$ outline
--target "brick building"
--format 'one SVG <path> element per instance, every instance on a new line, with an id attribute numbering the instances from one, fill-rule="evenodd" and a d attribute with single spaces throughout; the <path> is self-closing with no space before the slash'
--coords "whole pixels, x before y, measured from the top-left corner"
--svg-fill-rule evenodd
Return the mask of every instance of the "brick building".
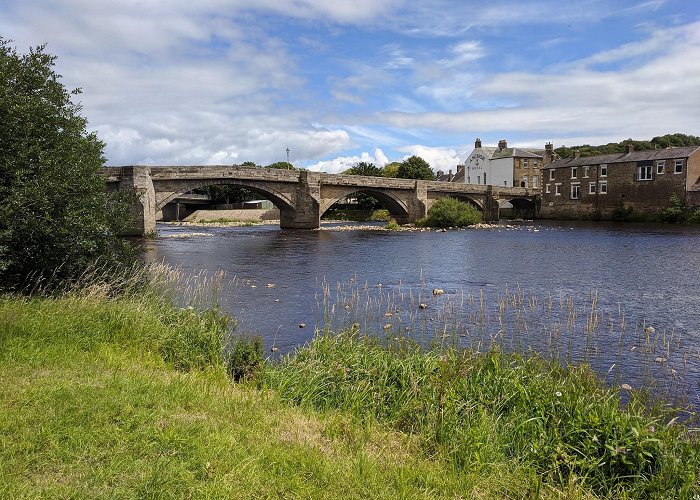
<path id="1" fill-rule="evenodd" d="M 616 207 L 627 206 L 639 212 L 657 212 L 666 208 L 673 193 L 690 206 L 697 206 L 700 202 L 700 146 L 681 147 L 644 151 L 634 151 L 632 144 L 627 144 L 627 152 L 589 157 L 580 157 L 577 152 L 572 158 L 554 160 L 543 171 L 540 217 L 585 217 L 596 214 L 607 215 Z"/>

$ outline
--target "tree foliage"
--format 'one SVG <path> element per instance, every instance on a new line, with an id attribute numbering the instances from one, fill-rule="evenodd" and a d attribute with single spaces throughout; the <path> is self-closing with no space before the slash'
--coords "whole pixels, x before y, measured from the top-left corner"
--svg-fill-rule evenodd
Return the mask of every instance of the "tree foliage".
<path id="1" fill-rule="evenodd" d="M 482 222 L 482 214 L 477 208 L 470 204 L 450 197 L 437 198 L 429 210 L 426 218 L 420 220 L 418 225 L 430 227 L 462 227 L 476 224 Z"/>
<path id="2" fill-rule="evenodd" d="M 277 162 L 267 165 L 266 168 L 284 169 L 289 170 L 296 170 L 296 169 L 291 163 L 284 161 L 279 161 L 281 162 Z"/>
<path id="3" fill-rule="evenodd" d="M 435 180 L 435 175 L 429 164 L 422 158 L 414 155 L 400 163 L 397 172 L 397 177 L 401 178 L 412 179 Z"/>
<path id="4" fill-rule="evenodd" d="M 342 172 L 347 175 L 378 176 L 382 176 L 382 169 L 379 168 L 372 163 L 364 162 L 360 162 L 352 167 Z"/>
<path id="5" fill-rule="evenodd" d="M 398 170 L 401 162 L 392 162 L 385 165 L 382 169 L 382 176 L 390 178 L 394 178 L 398 177 Z"/>
<path id="6" fill-rule="evenodd" d="M 555 149 L 556 153 L 564 159 L 572 156 L 577 149 L 582 157 L 610 154 L 620 154 L 626 152 L 626 146 L 629 142 L 634 145 L 634 151 L 640 151 L 658 149 L 663 149 L 669 147 L 694 146 L 700 146 L 700 137 L 691 135 L 687 135 L 678 133 L 655 137 L 650 140 L 634 140 L 630 138 L 618 143 L 610 143 L 603 145 L 594 146 L 588 145 L 583 145 L 568 147 L 564 146 Z"/>
<path id="7" fill-rule="evenodd" d="M 19 289 L 30 279 L 51 278 L 55 287 L 81 274 L 85 268 L 98 259 L 115 266 L 127 254 L 127 246 L 115 236 L 126 224 L 126 204 L 107 193 L 106 184 L 98 169 L 104 164 L 103 144 L 95 134 L 86 132 L 87 120 L 80 116 L 81 106 L 71 101 L 79 90 L 68 92 L 53 69 L 55 57 L 46 53 L 44 45 L 30 50 L 29 54 L 20 54 L 0 36 L 0 289 Z"/>

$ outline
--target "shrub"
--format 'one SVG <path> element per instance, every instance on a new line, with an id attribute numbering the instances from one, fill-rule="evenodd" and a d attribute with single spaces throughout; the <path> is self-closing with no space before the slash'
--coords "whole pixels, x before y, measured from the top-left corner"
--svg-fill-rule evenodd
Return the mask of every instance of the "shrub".
<path id="1" fill-rule="evenodd" d="M 660 217 L 661 221 L 667 223 L 674 223 L 685 222 L 688 216 L 686 204 L 674 192 L 670 198 L 668 206 L 661 212 Z"/>
<path id="2" fill-rule="evenodd" d="M 480 211 L 472 205 L 453 198 L 445 197 L 436 200 L 428 212 L 427 217 L 418 221 L 418 225 L 432 227 L 461 227 L 468 226 L 482 222 L 482 215 Z"/>
<path id="3" fill-rule="evenodd" d="M 389 230 L 395 231 L 400 229 L 400 225 L 397 223 L 395 219 L 391 218 L 390 220 L 385 227 L 388 231 Z"/>
<path id="4" fill-rule="evenodd" d="M 243 380 L 251 380 L 262 370 L 264 358 L 263 340 L 261 336 L 254 336 L 252 337 L 239 337 L 232 340 L 226 355 L 226 366 L 228 374 L 237 382 Z"/>

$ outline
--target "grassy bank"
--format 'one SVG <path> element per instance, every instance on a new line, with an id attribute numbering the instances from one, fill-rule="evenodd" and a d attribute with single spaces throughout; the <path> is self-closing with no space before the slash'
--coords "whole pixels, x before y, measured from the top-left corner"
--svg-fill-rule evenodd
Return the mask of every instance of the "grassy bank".
<path id="1" fill-rule="evenodd" d="M 567 370 L 538 358 L 524 359 L 497 353 L 474 355 L 452 351 L 424 351 L 403 341 L 384 346 L 352 333 L 323 337 L 281 364 L 267 365 L 252 383 L 234 384 L 223 362 L 222 340 L 231 326 L 216 313 L 174 308 L 156 294 L 143 292 L 112 298 L 99 290 L 53 299 L 0 297 L 0 479 L 0 497 L 222 497 L 393 498 L 410 497 L 544 498 L 585 497 L 691 498 L 698 492 L 699 451 L 686 427 L 672 423 L 673 415 L 634 400 L 621 412 L 617 393 L 601 386 L 586 368 Z"/>
<path id="2" fill-rule="evenodd" d="M 494 478 L 463 476 L 447 462 L 425 456 L 414 438 L 369 421 L 363 422 L 342 411 L 312 411 L 286 404 L 272 391 L 230 381 L 220 360 L 224 323 L 213 314 L 175 309 L 153 297 L 134 296 L 115 299 L 96 295 L 50 299 L 0 298 L 0 498 L 178 498 L 201 497 L 244 498 L 287 497 L 316 498 L 378 498 L 456 496 L 474 489 L 497 495 L 501 488 Z"/>

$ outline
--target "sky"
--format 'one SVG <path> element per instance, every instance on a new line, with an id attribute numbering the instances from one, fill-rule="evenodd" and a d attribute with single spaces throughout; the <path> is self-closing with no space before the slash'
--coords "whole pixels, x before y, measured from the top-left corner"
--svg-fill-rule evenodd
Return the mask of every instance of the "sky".
<path id="1" fill-rule="evenodd" d="M 603 1 L 429 0 L 0 0 L 0 34 L 22 53 L 42 43 L 57 57 L 56 68 L 67 88 L 81 87 L 82 114 L 104 143 L 108 165 L 224 165 L 250 161 L 263 165 L 288 159 L 299 168 L 337 173 L 363 160 L 380 166 L 418 154 L 436 170 L 454 170 L 469 155 L 478 137 L 486 147 L 506 138 L 509 146 L 532 147 L 609 143 L 679 132 L 700 136 L 700 0 Z"/>

